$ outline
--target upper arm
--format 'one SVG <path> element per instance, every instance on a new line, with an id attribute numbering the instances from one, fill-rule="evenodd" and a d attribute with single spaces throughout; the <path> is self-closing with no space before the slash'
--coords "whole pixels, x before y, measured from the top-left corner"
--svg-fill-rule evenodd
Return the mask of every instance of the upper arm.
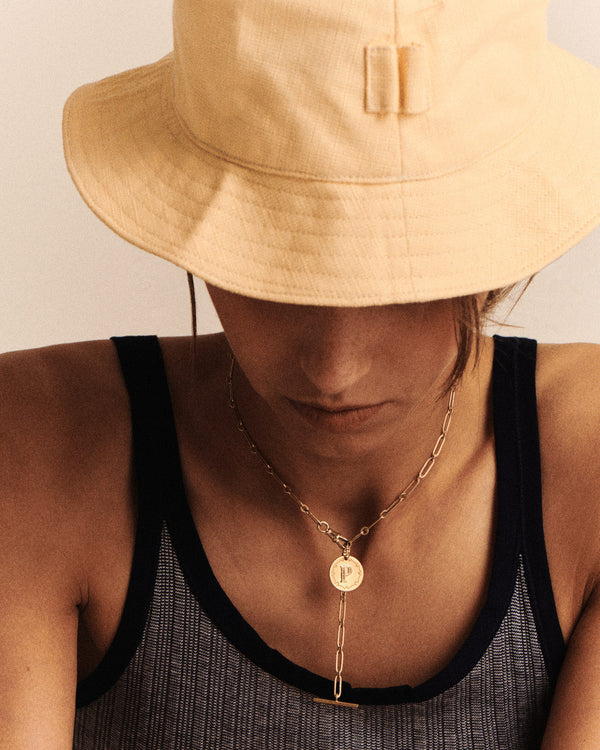
<path id="1" fill-rule="evenodd" d="M 81 522 L 66 466 L 68 453 L 78 455 L 68 428 L 69 417 L 61 416 L 62 404 L 61 387 L 55 377 L 56 371 L 43 354 L 27 353 L 0 357 L 0 543 L 0 747 L 6 750 L 66 750 L 72 746 L 76 683 L 78 608 L 84 596 L 83 558 L 79 544 L 77 529 Z"/>
<path id="2" fill-rule="evenodd" d="M 74 715 L 76 675 L 77 608 L 67 577 L 61 582 L 58 574 L 62 567 L 55 550 L 45 548 L 46 540 L 35 533 L 30 534 L 20 519 L 17 523 L 11 522 L 8 530 L 3 525 L 0 556 L 0 692 L 0 746 L 6 750 L 65 750 L 71 747 Z M 4 525 L 6 518 L 2 512 L 0 522 Z"/>
<path id="3" fill-rule="evenodd" d="M 583 750 L 587 748 L 596 750 L 600 745 L 600 587 L 597 587 L 593 592 L 578 622 L 570 639 L 566 658 L 560 674 L 544 739 L 542 750 Z"/>
<path id="4" fill-rule="evenodd" d="M 567 644 L 566 656 L 559 677 L 542 750 L 600 748 L 600 460 L 600 347 L 593 345 L 570 345 L 554 347 L 542 347 L 538 383 L 538 402 L 544 507 L 544 529 L 550 570 L 557 609 Z"/>

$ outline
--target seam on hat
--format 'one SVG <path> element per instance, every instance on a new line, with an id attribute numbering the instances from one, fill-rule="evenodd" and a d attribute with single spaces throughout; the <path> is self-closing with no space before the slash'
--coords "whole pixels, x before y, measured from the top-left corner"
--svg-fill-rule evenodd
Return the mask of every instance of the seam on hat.
<path id="1" fill-rule="evenodd" d="M 470 167 L 483 161 L 497 151 L 504 148 L 522 135 L 542 112 L 544 102 L 543 97 L 539 96 L 538 105 L 533 110 L 530 116 L 517 131 L 485 153 L 477 155 L 474 159 L 444 171 L 418 176 L 389 175 L 367 179 L 359 178 L 355 175 L 343 175 L 325 176 L 299 171 L 285 171 L 249 161 L 243 161 L 197 138 L 189 129 L 177 109 L 173 92 L 172 80 L 169 92 L 169 98 L 172 110 L 179 125 L 181 133 L 197 148 L 237 167 L 251 170 L 258 174 L 270 175 L 283 178 L 298 178 L 311 182 L 340 183 L 358 185 L 394 184 L 404 182 L 417 182 L 437 179 L 452 175 L 466 170 Z"/>
<path id="2" fill-rule="evenodd" d="M 506 148 L 528 131 L 535 121 L 544 114 L 543 100 L 541 97 L 538 108 L 533 111 L 531 119 L 516 133 L 491 151 L 467 165 L 455 170 L 425 177 L 405 179 L 385 179 L 368 183 L 358 182 L 330 181 L 335 185 L 363 186 L 369 185 L 379 189 L 388 184 L 392 190 L 402 183 L 415 185 L 419 183 L 425 183 L 431 180 L 444 179 L 460 172 L 465 172 L 468 168 L 482 163 L 486 160 L 493 157 L 497 152 Z M 171 126 L 173 121 L 174 106 L 164 113 L 164 123 L 175 140 L 191 154 L 202 160 L 202 154 L 217 160 L 221 160 L 220 156 L 198 145 L 194 139 L 189 137 L 187 131 L 181 128 L 181 124 L 179 119 L 176 115 L 174 119 L 179 128 L 175 129 Z M 249 184 L 259 185 L 273 193 L 281 192 L 281 185 L 270 185 L 267 173 L 252 169 L 233 161 L 221 159 L 236 169 L 244 171 L 244 180 Z M 297 191 L 286 185 L 286 194 L 299 197 L 305 197 L 309 194 L 305 191 Z M 273 172 L 272 177 L 284 181 L 295 178 L 293 176 Z M 340 201 L 339 196 L 321 195 L 319 201 Z M 495 175 L 486 174 L 487 179 L 479 180 L 476 184 L 481 185 L 490 180 L 495 179 Z M 315 182 L 331 182 L 327 180 L 311 180 L 304 181 L 308 185 Z M 163 99 L 161 103 L 165 109 L 170 105 Z M 440 186 L 438 194 L 443 196 L 445 189 Z M 215 167 L 224 172 L 228 171 L 224 166 Z M 376 201 L 386 200 L 386 196 L 379 196 Z M 265 175 L 266 180 L 261 179 L 261 175 Z M 427 189 L 427 194 L 432 195 L 431 191 Z M 169 104 L 173 98 L 169 95 Z M 413 191 L 412 196 L 419 195 Z M 389 199 L 395 199 L 394 195 Z M 197 154 L 198 148 L 201 153 Z"/>
<path id="3" fill-rule="evenodd" d="M 272 213 L 282 213 L 289 216 L 305 217 L 310 215 L 308 212 L 296 213 L 289 210 L 284 211 L 276 207 L 271 207 L 266 210 Z M 377 203 L 385 201 L 397 201 L 399 196 L 398 195 L 381 195 L 372 199 Z M 261 188 L 266 189 L 271 192 L 279 192 L 279 188 L 266 185 L 259 181 L 247 180 L 251 184 L 258 184 Z M 319 201 L 328 200 L 339 202 L 345 199 L 339 196 L 319 196 Z M 381 218 L 387 221 L 399 220 L 403 218 L 403 214 L 390 215 Z M 250 201 L 246 199 L 243 204 L 251 206 L 253 205 L 263 207 L 263 202 L 254 200 Z M 485 184 L 492 177 L 486 172 L 487 180 L 477 180 L 477 185 Z M 288 195 L 297 195 L 301 197 L 312 197 L 302 193 L 296 193 L 292 191 L 288 191 Z M 341 234 L 333 234 L 330 236 L 347 237 L 348 233 Z M 418 218 L 420 214 L 405 214 L 413 218 Z M 438 195 L 444 195 L 445 189 L 440 188 Z M 315 233 L 304 232 L 302 236 L 309 236 Z M 156 173 L 157 178 L 162 181 L 162 174 Z M 230 191 L 224 189 L 223 193 L 233 195 Z M 177 133 L 170 134 L 178 140 Z M 416 197 L 419 195 L 414 193 L 410 197 Z M 361 201 L 369 200 L 362 196 Z M 194 156 L 196 151 L 190 151 Z M 188 214 L 182 214 L 188 218 Z M 297 235 L 302 232 L 296 231 Z M 394 185 L 395 190 L 398 185 Z M 243 179 L 247 179 L 244 175 Z M 428 236 L 424 234 L 420 236 Z M 175 210 L 178 208 L 174 206 Z"/>
<path id="4" fill-rule="evenodd" d="M 434 232 L 420 232 L 413 235 L 416 237 L 428 237 L 445 236 L 446 232 L 444 235 Z M 303 236 L 321 236 L 320 233 L 303 232 L 301 231 L 289 230 L 291 234 Z M 405 238 L 406 234 L 388 234 L 386 239 L 393 240 L 400 240 Z M 329 236 L 342 239 L 350 236 L 350 233 L 333 233 Z M 385 218 L 391 221 L 404 218 L 402 214 Z M 417 256 L 412 257 L 421 257 L 429 255 L 435 257 L 435 254 L 429 253 L 420 253 Z M 179 211 L 187 220 L 192 219 L 189 215 Z M 178 212 L 178 207 L 174 204 L 169 207 Z M 228 213 L 233 213 L 233 211 L 229 212 L 222 207 L 217 210 L 225 211 Z M 157 178 L 162 181 L 162 174 L 156 174 Z M 395 196 L 390 196 L 388 200 L 397 200 Z M 151 214 L 152 212 L 147 205 L 146 208 Z M 268 209 L 268 211 L 277 211 L 277 209 Z M 458 231 L 453 234 L 458 235 L 462 233 Z M 356 232 L 352 232 L 352 236 L 356 236 Z M 371 256 L 363 255 L 363 257 L 374 257 L 376 256 Z M 264 239 L 260 244 L 265 244 Z M 252 203 L 257 204 L 254 200 Z M 402 204 L 404 208 L 404 204 L 402 200 Z M 258 205 L 262 205 L 259 201 Z M 153 234 L 151 231 L 149 234 Z"/>
<path id="5" fill-rule="evenodd" d="M 293 213 L 288 210 L 284 211 L 276 207 L 271 207 L 266 210 L 271 213 L 281 213 L 285 215 L 291 215 L 302 217 L 310 216 L 310 213 Z M 405 211 L 396 215 L 391 214 L 380 218 L 387 221 L 402 220 L 409 216 Z M 386 201 L 398 201 L 401 196 L 391 195 L 378 197 L 377 202 Z M 356 236 L 356 232 L 355 231 L 340 233 L 332 233 L 330 237 L 346 238 L 349 236 Z M 170 208 L 178 212 L 187 219 L 191 218 L 189 214 L 183 212 L 174 204 L 170 204 Z M 320 233 L 303 232 L 295 229 L 292 233 L 303 236 L 320 235 Z M 250 201 L 246 199 L 243 204 L 250 206 L 254 205 L 264 207 L 264 204 L 260 201 Z M 415 236 L 444 236 L 434 233 L 416 233 Z M 388 238 L 392 240 L 397 239 L 402 239 L 403 235 L 389 234 Z M 156 178 L 160 181 L 164 183 L 164 175 L 161 173 L 155 173 Z M 233 214 L 233 210 L 228 212 L 224 207 L 219 207 L 218 210 Z M 338 197 L 332 197 L 331 199 L 339 202 L 345 199 Z M 417 214 L 410 214 L 411 218 L 418 218 Z M 321 196 L 319 200 L 327 198 L 327 196 Z M 264 188 L 270 188 L 270 186 L 265 186 L 259 183 Z M 233 194 L 226 190 L 221 192 Z M 439 194 L 443 194 L 444 190 L 440 190 Z M 202 204 L 208 206 L 208 202 Z M 461 232 L 455 232 L 456 236 Z M 483 184 L 481 181 L 477 184 Z M 148 186 L 150 190 L 152 186 Z M 177 136 L 172 133 L 172 136 Z M 304 194 L 299 194 L 305 197 Z"/>
<path id="6" fill-rule="evenodd" d="M 597 225 L 600 218 L 600 213 L 581 227 L 579 227 L 566 239 L 559 245 L 559 249 L 555 249 L 552 254 L 553 258 L 559 257 L 564 251 L 562 248 L 569 246 L 579 237 L 584 235 L 589 229 Z M 157 236 L 155 236 L 159 241 L 154 249 L 154 254 L 158 254 L 157 250 L 159 246 L 164 255 L 162 256 L 180 266 L 184 267 L 182 259 L 172 251 L 171 245 Z M 133 239 L 134 234 L 115 227 L 114 231 L 122 237 L 143 249 L 153 252 L 146 244 L 137 239 Z M 368 300 L 381 298 L 380 294 L 362 294 L 357 292 L 354 299 Z M 520 271 L 515 271 L 516 274 L 524 276 L 533 271 L 531 266 L 526 264 L 521 266 Z M 264 288 L 254 285 L 250 279 L 250 286 L 246 285 L 238 287 L 240 288 L 251 289 L 264 294 Z M 103 215 L 104 211 L 98 209 L 96 202 L 88 197 L 87 199 L 90 205 L 99 216 Z M 450 284 L 444 285 L 436 285 L 437 292 L 446 292 L 453 288 Z M 505 283 L 509 283 L 508 279 L 515 276 L 515 273 L 507 275 Z M 218 267 L 220 265 L 212 260 L 211 265 Z M 192 267 L 197 265 L 189 263 L 187 265 Z M 539 268 L 539 263 L 535 263 L 535 268 Z M 152 213 L 147 205 L 145 209 Z M 111 227 L 114 227 L 114 222 L 111 221 Z M 154 236 L 152 232 L 148 232 L 146 228 L 147 233 Z M 329 277 L 335 274 L 327 273 Z M 338 299 L 344 299 L 340 294 Z M 200 270 L 196 266 L 196 273 Z M 559 234 L 559 230 L 557 230 L 555 235 Z M 332 298 L 339 296 L 334 294 Z M 499 284 L 504 283 L 500 280 Z M 545 241 L 538 244 L 544 244 Z M 415 293 L 413 285 L 413 294 Z M 202 275 L 201 271 L 198 275 Z M 537 245 L 532 248 L 533 250 Z"/>

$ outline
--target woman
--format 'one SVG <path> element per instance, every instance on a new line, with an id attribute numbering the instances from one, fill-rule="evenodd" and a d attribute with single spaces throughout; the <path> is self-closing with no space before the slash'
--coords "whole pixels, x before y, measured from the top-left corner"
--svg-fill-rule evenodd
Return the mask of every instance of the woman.
<path id="1" fill-rule="evenodd" d="M 528 340 L 483 338 L 479 325 L 509 287 L 535 273 L 600 223 L 599 73 L 545 42 L 543 2 L 463 2 L 335 3 L 310 0 L 247 3 L 175 0 L 175 55 L 77 91 L 64 110 L 67 166 L 88 205 L 119 234 L 206 281 L 225 334 L 196 340 L 141 338 L 71 345 L 5 356 L 2 368 L 3 482 L 0 646 L 3 662 L 2 747 L 20 748 L 532 748 L 591 748 L 600 740 L 597 633 L 600 628 L 596 437 L 600 400 L 596 385 L 600 355 L 594 346 L 539 346 Z"/>

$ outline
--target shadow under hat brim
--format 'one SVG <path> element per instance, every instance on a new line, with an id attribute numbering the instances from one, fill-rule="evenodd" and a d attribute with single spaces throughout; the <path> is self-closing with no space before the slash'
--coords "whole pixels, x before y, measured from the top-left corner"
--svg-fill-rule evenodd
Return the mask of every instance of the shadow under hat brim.
<path id="1" fill-rule="evenodd" d="M 279 302 L 344 306 L 363 306 L 449 298 L 502 287 L 530 276 L 564 253 L 600 223 L 600 71 L 551 44 L 547 92 L 534 117 L 521 132 L 485 158 L 449 174 L 428 179 L 382 184 L 332 183 L 271 174 L 241 166 L 203 148 L 191 138 L 178 119 L 172 100 L 172 57 L 78 88 L 65 104 L 63 128 L 66 163 L 84 202 L 114 231 L 132 244 L 170 261 L 210 283 L 236 293 Z"/>

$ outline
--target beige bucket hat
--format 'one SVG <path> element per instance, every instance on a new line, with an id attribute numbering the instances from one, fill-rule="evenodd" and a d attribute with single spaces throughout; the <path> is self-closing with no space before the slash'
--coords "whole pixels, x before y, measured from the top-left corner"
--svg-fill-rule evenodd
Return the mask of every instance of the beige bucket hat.
<path id="1" fill-rule="evenodd" d="M 253 297 L 289 303 L 358 306 L 453 297 L 497 288 L 527 277 L 562 254 L 600 223 L 600 72 L 547 41 L 545 0 L 174 0 L 174 52 L 152 64 L 81 87 L 68 99 L 63 117 L 66 163 L 81 195 L 98 217 L 125 239 L 219 287 Z"/>

